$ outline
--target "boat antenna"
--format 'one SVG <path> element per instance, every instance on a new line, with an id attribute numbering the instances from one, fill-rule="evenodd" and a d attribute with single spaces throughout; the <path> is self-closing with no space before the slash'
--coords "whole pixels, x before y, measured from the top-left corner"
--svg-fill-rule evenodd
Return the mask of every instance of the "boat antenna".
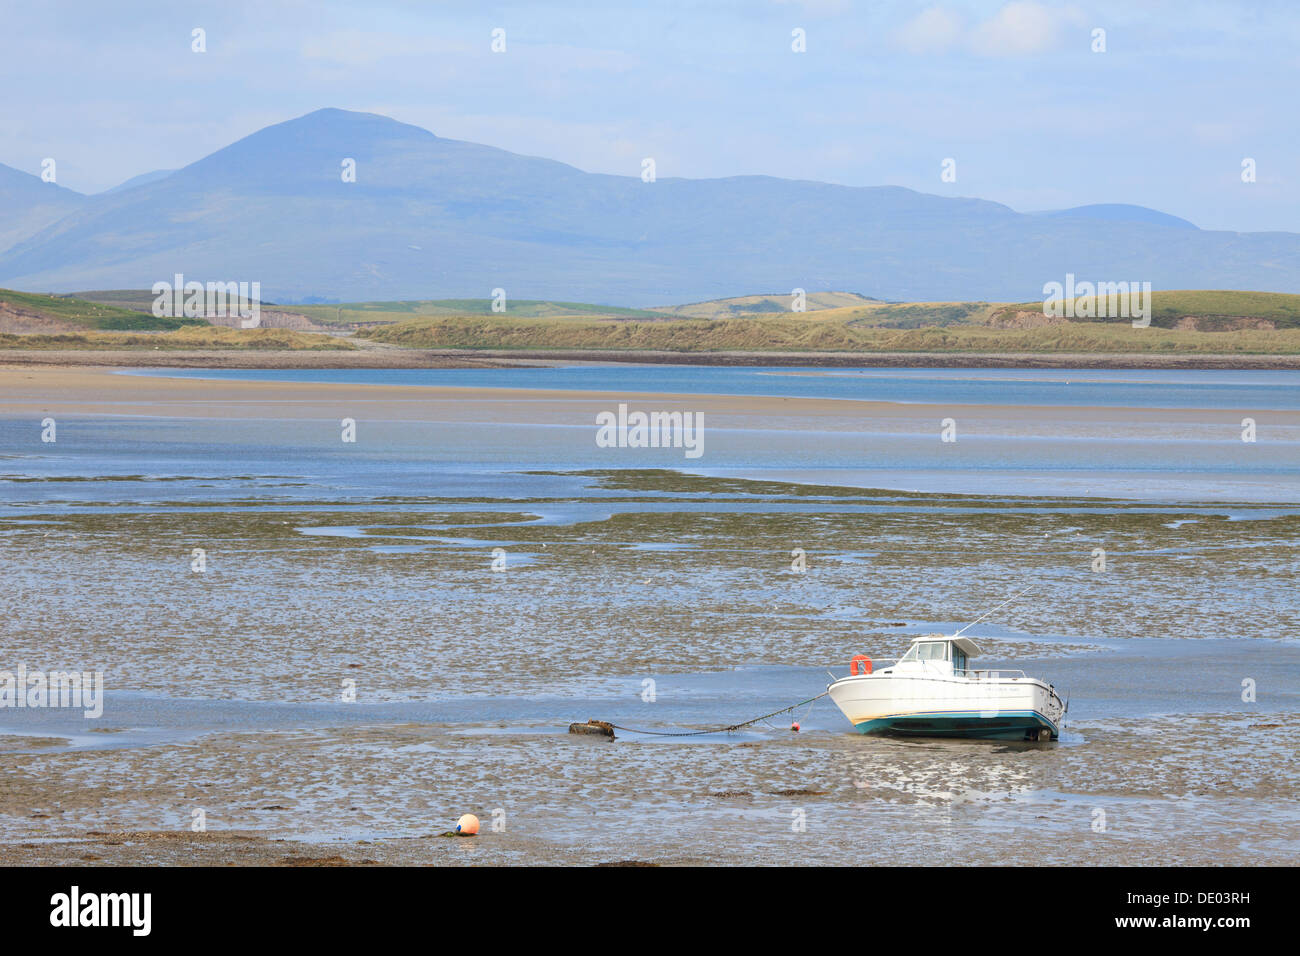
<path id="1" fill-rule="evenodd" d="M 1003 607 L 1011 603 L 1031 589 L 1035 585 L 1031 584 L 996 607 L 986 612 L 976 619 L 963 627 L 951 636 L 955 637 L 959 636 L 966 630 Z"/>

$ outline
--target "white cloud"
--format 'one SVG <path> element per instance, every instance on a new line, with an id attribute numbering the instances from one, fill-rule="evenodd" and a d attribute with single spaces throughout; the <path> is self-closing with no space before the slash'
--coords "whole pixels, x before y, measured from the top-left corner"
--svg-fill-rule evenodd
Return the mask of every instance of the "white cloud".
<path id="1" fill-rule="evenodd" d="M 990 19 L 978 25 L 972 33 L 971 46 L 974 52 L 992 56 L 1011 56 L 1041 53 L 1053 48 L 1059 40 L 1065 21 L 1073 18 L 1068 10 L 1051 9 L 1033 0 L 1015 0 L 1005 5 Z"/>
<path id="2" fill-rule="evenodd" d="M 961 48 L 980 55 L 993 56 L 1018 56 L 1042 53 L 1057 46 L 1066 27 L 1080 24 L 1080 12 L 1072 6 L 1050 7 L 1035 0 L 1012 0 L 987 19 L 968 27 L 961 14 L 950 8 L 938 5 L 929 7 L 907 21 L 892 34 L 894 45 L 910 53 L 921 55 Z"/>
<path id="3" fill-rule="evenodd" d="M 908 21 L 893 34 L 894 43 L 910 53 L 921 54 L 944 51 L 955 45 L 962 36 L 963 24 L 959 15 L 941 7 L 935 6 L 926 9 Z"/>

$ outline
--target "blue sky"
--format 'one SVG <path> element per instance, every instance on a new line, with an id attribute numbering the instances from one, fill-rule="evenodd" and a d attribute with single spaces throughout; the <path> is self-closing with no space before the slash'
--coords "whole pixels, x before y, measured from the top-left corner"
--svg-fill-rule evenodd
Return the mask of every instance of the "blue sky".
<path id="1" fill-rule="evenodd" d="M 1300 6 L 1284 3 L 1108 2 L 870 3 L 845 0 L 620 3 L 304 2 L 56 2 L 24 5 L 10 0 L 3 13 L 0 70 L 8 94 L 0 104 L 0 162 L 38 174 L 44 157 L 56 158 L 59 184 L 85 192 L 100 191 L 141 172 L 184 165 L 262 127 L 326 106 L 377 112 L 450 136 L 560 160 L 590 171 L 639 176 L 642 158 L 654 157 L 659 177 L 759 174 L 860 185 L 894 184 L 943 195 L 977 196 L 1029 211 L 1105 201 L 1149 205 L 1212 229 L 1300 231 Z M 207 53 L 191 52 L 193 28 L 206 30 Z M 1242 183 L 1242 160 L 1255 159 L 1257 181 Z M 493 29 L 505 29 L 506 52 L 491 52 Z M 941 181 L 942 162 L 955 159 L 956 182 Z M 806 53 L 791 50 L 794 29 L 806 32 Z M 1091 51 L 1096 28 L 1105 29 L 1106 53 Z"/>

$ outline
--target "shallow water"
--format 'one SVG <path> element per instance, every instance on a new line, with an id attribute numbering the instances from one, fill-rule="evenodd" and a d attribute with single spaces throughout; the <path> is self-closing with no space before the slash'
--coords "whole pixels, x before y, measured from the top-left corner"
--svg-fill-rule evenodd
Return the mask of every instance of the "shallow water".
<path id="1" fill-rule="evenodd" d="M 62 419 L 58 451 L 36 442 L 31 422 L 0 419 L 0 483 L 8 500 L 123 501 L 191 500 L 245 493 L 289 499 L 391 495 L 485 496 L 548 495 L 548 480 L 520 472 L 612 468 L 672 468 L 705 475 L 930 492 L 1132 498 L 1152 500 L 1300 502 L 1300 372 L 1253 372 L 925 370 L 808 370 L 587 366 L 488 370 L 177 370 L 148 372 L 195 380 L 195 418 L 114 417 L 115 404 L 103 402 L 102 415 Z M 844 403 L 844 413 L 810 412 L 795 405 L 769 416 L 710 415 L 705 421 L 703 455 L 692 459 L 680 448 L 598 448 L 591 403 L 559 403 L 544 421 L 532 415 L 528 398 L 451 401 L 457 408 L 418 405 L 398 421 L 368 413 L 371 396 L 333 403 L 358 421 L 360 441 L 341 444 L 337 418 L 291 419 L 289 406 L 248 408 L 226 418 L 200 418 L 204 381 L 221 379 L 514 387 L 612 392 L 610 407 L 641 392 L 773 395 L 926 403 L 902 415 Z M 2 479 L 16 474 L 49 479 L 95 476 L 95 485 L 25 487 Z M 954 421 L 957 441 L 939 441 L 942 421 Z M 1244 418 L 1256 423 L 1256 442 L 1241 441 Z M 631 407 L 654 410 L 654 400 L 631 397 Z"/>
<path id="2" fill-rule="evenodd" d="M 933 404 L 992 404 L 1100 407 L 1300 410 L 1300 372 L 1285 370 L 1206 371 L 1188 370 L 935 369 L 810 369 L 799 367 L 749 367 L 587 364 L 503 369 L 284 369 L 136 369 L 122 374 L 216 380 L 272 381 L 542 389 L 636 393 L 640 392 L 822 398 Z"/>
<path id="3" fill-rule="evenodd" d="M 104 670 L 105 715 L 92 721 L 65 710 L 0 709 L 0 838 L 10 841 L 78 840 L 97 830 L 187 831 L 193 807 L 205 808 L 210 828 L 317 842 L 398 841 L 446 828 L 466 809 L 480 814 L 486 831 L 463 861 L 922 863 L 1291 863 L 1300 853 L 1300 772 L 1294 728 L 1300 709 L 1300 509 L 1290 481 L 1293 447 L 1262 443 L 1250 465 L 1226 459 L 1221 445 L 1189 459 L 1182 438 L 1111 441 L 1098 429 L 1068 469 L 1054 456 L 1062 438 L 1028 439 L 1016 469 L 992 443 L 935 471 L 951 494 L 917 495 L 775 481 L 793 470 L 804 480 L 849 475 L 853 438 L 831 430 L 803 436 L 794 422 L 711 441 L 708 475 L 627 469 L 634 461 L 593 454 L 590 427 L 374 422 L 359 447 L 341 453 L 333 423 L 287 422 L 270 407 L 252 421 L 82 416 L 61 422 L 57 447 L 32 442 L 31 422 L 1 419 L 0 668 Z M 568 736 L 567 723 L 595 717 L 638 729 L 702 729 L 732 724 L 818 694 L 856 651 L 892 658 L 918 633 L 954 630 L 1031 583 L 1031 593 L 971 630 L 988 659 L 1051 680 L 1071 701 L 1064 737 L 1050 746 L 861 738 L 827 699 L 782 717 L 733 733 L 674 739 L 622 731 L 614 743 Z M 1141 501 L 1070 496 L 1075 481 L 1117 491 L 1112 474 L 1161 476 Z M 912 481 L 932 449 L 882 437 Z M 985 453 L 1007 472 L 1002 487 L 986 490 Z M 806 574 L 791 569 L 793 548 L 806 552 Z M 190 570 L 194 547 L 205 549 L 206 570 Z M 1093 571 L 1095 548 L 1106 550 L 1107 570 Z M 355 681 L 356 702 L 341 700 L 344 681 Z M 743 471 L 764 482 L 718 478 Z M 487 830 L 494 809 L 506 829 Z"/>

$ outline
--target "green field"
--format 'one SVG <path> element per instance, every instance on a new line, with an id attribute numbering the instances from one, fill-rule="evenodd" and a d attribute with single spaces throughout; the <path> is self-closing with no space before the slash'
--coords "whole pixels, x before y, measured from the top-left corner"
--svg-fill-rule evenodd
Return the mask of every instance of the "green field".
<path id="1" fill-rule="evenodd" d="M 169 331 L 192 325 L 209 325 L 205 320 L 196 318 L 160 318 L 124 306 L 102 302 L 96 302 L 68 296 L 56 296 L 0 289 L 0 307 L 54 321 L 76 324 L 88 330 L 115 331 Z"/>

